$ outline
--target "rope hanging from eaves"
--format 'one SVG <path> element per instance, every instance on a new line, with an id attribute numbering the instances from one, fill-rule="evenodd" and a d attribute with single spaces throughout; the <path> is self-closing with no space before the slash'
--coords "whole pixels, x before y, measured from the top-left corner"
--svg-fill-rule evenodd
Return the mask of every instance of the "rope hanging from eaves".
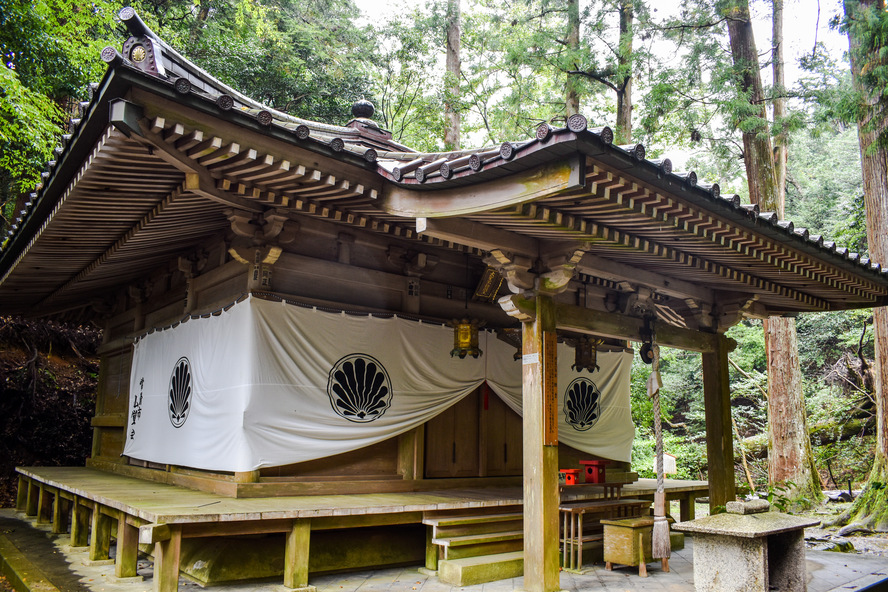
<path id="1" fill-rule="evenodd" d="M 666 517 L 665 506 L 663 451 L 663 440 L 660 409 L 660 391 L 662 384 L 659 368 L 659 347 L 652 343 L 653 367 L 647 383 L 648 396 L 652 398 L 652 410 L 654 418 L 654 427 L 656 446 L 656 456 L 657 486 L 654 506 L 655 512 L 652 536 L 652 556 L 656 559 L 668 558 L 671 554 L 671 548 L 668 521 Z"/>

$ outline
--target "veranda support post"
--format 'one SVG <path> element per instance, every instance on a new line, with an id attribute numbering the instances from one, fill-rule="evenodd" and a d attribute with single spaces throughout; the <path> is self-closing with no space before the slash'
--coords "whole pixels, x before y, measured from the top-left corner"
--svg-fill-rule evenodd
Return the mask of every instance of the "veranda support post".
<path id="1" fill-rule="evenodd" d="M 708 470 L 708 476 L 710 491 L 710 509 L 724 507 L 728 501 L 733 501 L 736 496 L 734 476 L 734 465 L 730 397 L 727 339 L 722 337 L 717 340 L 715 350 L 702 353 Z"/>
<path id="2" fill-rule="evenodd" d="M 559 536 L 558 511 L 559 494 L 558 489 L 557 394 L 557 369 L 555 320 L 550 297 L 539 294 L 535 298 L 536 314 L 534 319 L 523 324 L 523 346 L 522 369 L 523 374 L 524 486 L 524 589 L 530 592 L 553 592 L 560 589 L 559 574 L 558 540 Z"/>

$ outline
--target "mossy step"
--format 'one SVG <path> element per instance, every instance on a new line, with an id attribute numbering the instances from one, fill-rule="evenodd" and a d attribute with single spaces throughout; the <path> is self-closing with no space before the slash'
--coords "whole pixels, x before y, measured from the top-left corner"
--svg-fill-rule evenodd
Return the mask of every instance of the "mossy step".
<path id="1" fill-rule="evenodd" d="M 523 551 L 512 552 L 450 560 L 440 560 L 438 567 L 438 577 L 441 582 L 456 586 L 466 586 L 523 576 Z"/>
<path id="2" fill-rule="evenodd" d="M 518 540 L 523 538 L 523 531 L 508 531 L 504 532 L 482 533 L 470 535 L 436 538 L 432 539 L 432 543 L 438 545 L 446 547 L 454 547 L 514 540 Z"/>
<path id="3" fill-rule="evenodd" d="M 435 516 L 423 518 L 423 524 L 440 527 L 475 524 L 493 522 L 523 519 L 523 513 L 519 512 L 513 513 L 492 514 L 476 515 L 446 516 Z"/>

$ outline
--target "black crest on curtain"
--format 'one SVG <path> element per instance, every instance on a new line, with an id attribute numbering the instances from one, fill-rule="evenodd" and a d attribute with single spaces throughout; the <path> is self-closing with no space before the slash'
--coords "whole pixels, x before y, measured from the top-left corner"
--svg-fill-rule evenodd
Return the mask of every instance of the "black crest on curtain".
<path id="1" fill-rule="evenodd" d="M 181 427 L 187 419 L 191 406 L 192 384 L 192 374 L 189 361 L 187 357 L 181 357 L 176 363 L 170 378 L 168 401 L 168 408 L 170 421 L 175 428 Z"/>
<path id="2" fill-rule="evenodd" d="M 593 381 L 584 377 L 579 377 L 572 381 L 568 386 L 565 392 L 563 410 L 567 422 L 578 431 L 585 431 L 591 428 L 599 419 L 601 412 L 600 399 L 601 393 Z"/>
<path id="3" fill-rule="evenodd" d="M 390 377 L 382 364 L 370 355 L 354 353 L 343 357 L 334 365 L 329 374 L 327 390 L 334 411 L 343 418 L 356 423 L 369 423 L 381 417 L 390 406 L 392 398 L 392 389 Z"/>

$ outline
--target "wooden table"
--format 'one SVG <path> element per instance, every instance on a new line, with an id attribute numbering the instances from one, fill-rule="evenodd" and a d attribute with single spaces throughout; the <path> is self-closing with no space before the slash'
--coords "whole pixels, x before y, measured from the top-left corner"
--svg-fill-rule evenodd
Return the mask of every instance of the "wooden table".
<path id="1" fill-rule="evenodd" d="M 585 543 L 603 540 L 603 530 L 599 520 L 604 519 L 627 518 L 640 516 L 645 508 L 649 508 L 651 502 L 647 500 L 614 498 L 597 500 L 566 503 L 559 506 L 562 525 L 562 568 L 568 570 L 580 570 L 583 563 L 582 559 L 583 547 Z M 588 514 L 589 519 L 584 521 Z"/>

